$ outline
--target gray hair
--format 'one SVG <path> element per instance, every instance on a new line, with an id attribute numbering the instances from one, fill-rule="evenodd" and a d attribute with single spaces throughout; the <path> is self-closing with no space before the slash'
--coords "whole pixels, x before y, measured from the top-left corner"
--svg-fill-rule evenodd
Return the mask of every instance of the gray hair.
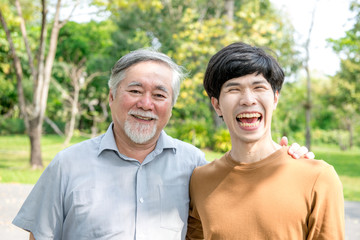
<path id="1" fill-rule="evenodd" d="M 108 85 L 114 97 L 116 96 L 116 92 L 120 82 L 125 78 L 126 72 L 127 69 L 137 63 L 147 61 L 155 61 L 164 63 L 171 69 L 173 73 L 172 80 L 172 88 L 173 92 L 172 101 L 172 107 L 175 104 L 180 91 L 180 86 L 181 82 L 186 76 L 184 68 L 178 65 L 168 56 L 153 49 L 148 48 L 146 49 L 139 49 L 131 52 L 125 55 L 118 60 L 112 69 L 110 78 L 108 82 Z"/>

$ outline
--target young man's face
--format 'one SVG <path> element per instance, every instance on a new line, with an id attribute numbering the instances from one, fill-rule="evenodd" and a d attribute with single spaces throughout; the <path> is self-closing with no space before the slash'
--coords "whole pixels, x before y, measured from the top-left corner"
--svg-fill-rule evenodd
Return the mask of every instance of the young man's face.
<path id="1" fill-rule="evenodd" d="M 131 141 L 140 144 L 146 143 L 152 140 L 156 140 L 167 123 L 171 116 L 172 106 L 172 99 L 173 93 L 171 84 L 173 75 L 172 71 L 166 64 L 153 61 L 139 62 L 127 69 L 125 77 L 119 84 L 115 98 L 110 91 L 109 100 L 109 104 L 111 109 L 115 135 L 127 141 Z"/>
<path id="2" fill-rule="evenodd" d="M 219 116 L 222 116 L 229 130 L 231 138 L 233 144 L 242 143 L 252 143 L 268 137 L 271 139 L 271 122 L 272 114 L 276 107 L 279 95 L 278 92 L 274 93 L 269 82 L 264 78 L 262 74 L 258 75 L 254 74 L 250 74 L 241 77 L 228 80 L 222 86 L 219 99 L 212 98 L 211 101 L 214 108 Z"/>

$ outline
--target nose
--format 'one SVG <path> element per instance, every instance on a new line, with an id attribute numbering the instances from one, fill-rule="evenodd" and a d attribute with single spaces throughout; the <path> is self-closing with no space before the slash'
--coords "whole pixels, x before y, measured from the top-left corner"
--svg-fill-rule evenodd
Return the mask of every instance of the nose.
<path id="1" fill-rule="evenodd" d="M 251 90 L 245 90 L 242 94 L 241 100 L 240 103 L 242 105 L 250 106 L 256 104 L 256 98 L 254 94 Z"/>
<path id="2" fill-rule="evenodd" d="M 142 96 L 141 97 L 137 103 L 137 107 L 142 109 L 146 111 L 147 110 L 152 110 L 154 106 L 153 100 L 151 94 L 150 94 L 147 93 Z"/>

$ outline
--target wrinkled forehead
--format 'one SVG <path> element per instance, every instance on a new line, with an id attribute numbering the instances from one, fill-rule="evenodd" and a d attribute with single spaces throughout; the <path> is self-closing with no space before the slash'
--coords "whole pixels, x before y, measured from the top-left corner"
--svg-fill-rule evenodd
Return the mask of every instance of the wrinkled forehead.
<path id="1" fill-rule="evenodd" d="M 156 88 L 160 90 L 163 90 L 167 92 L 171 92 L 172 84 L 173 72 L 171 68 L 167 64 L 157 61 L 148 61 L 144 62 L 140 62 L 129 67 L 126 71 L 124 80 L 124 85 L 128 86 L 149 87 Z"/>

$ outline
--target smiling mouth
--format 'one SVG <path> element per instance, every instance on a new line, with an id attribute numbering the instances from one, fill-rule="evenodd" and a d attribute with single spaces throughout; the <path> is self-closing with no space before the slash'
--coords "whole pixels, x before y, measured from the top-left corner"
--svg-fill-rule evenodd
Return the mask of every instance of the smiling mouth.
<path id="1" fill-rule="evenodd" d="M 241 113 L 235 117 L 237 118 L 236 119 L 239 123 L 241 127 L 256 127 L 260 124 L 262 117 L 263 116 L 259 113 Z"/>
<path id="2" fill-rule="evenodd" d="M 143 116 L 137 115 L 132 114 L 131 116 L 133 116 L 135 118 L 142 120 L 149 121 L 156 120 L 156 118 Z"/>

